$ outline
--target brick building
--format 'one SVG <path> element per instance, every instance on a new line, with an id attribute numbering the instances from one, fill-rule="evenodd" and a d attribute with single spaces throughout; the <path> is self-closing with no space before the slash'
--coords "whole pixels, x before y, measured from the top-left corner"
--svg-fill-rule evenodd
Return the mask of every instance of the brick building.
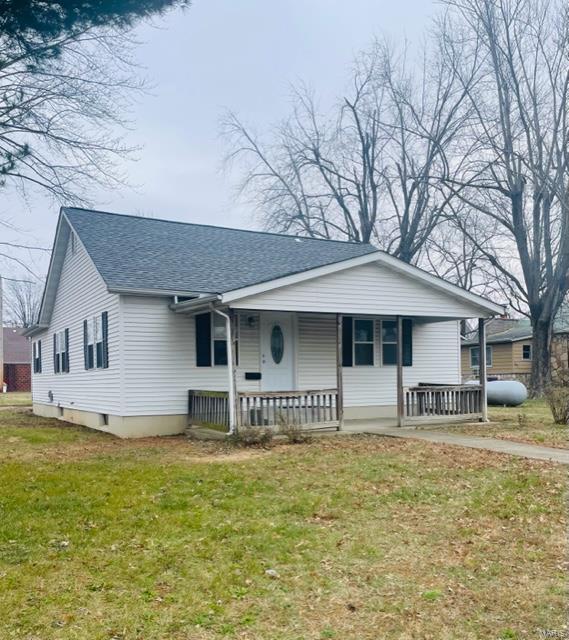
<path id="1" fill-rule="evenodd" d="M 24 329 L 15 327 L 3 327 L 4 361 L 3 381 L 7 384 L 7 391 L 31 391 L 31 345 L 28 339 L 22 335 Z"/>

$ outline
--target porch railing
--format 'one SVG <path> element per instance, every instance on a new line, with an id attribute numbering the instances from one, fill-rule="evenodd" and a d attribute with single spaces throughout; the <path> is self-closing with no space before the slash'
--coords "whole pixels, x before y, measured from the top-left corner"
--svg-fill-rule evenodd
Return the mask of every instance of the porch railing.
<path id="1" fill-rule="evenodd" d="M 222 427 L 229 428 L 229 393 L 220 391 L 190 390 L 188 401 L 188 411 L 190 423 L 208 427 Z"/>
<path id="2" fill-rule="evenodd" d="M 337 389 L 322 389 L 318 390 L 265 392 L 238 392 L 239 424 L 246 426 L 270 426 L 293 425 L 308 428 L 335 426 L 339 425 L 338 396 Z"/>
<path id="3" fill-rule="evenodd" d="M 482 389 L 480 385 L 420 385 L 405 389 L 404 403 L 405 407 L 405 416 L 409 418 L 419 417 L 466 416 L 479 417 L 482 413 L 483 406 Z"/>
<path id="4" fill-rule="evenodd" d="M 237 397 L 237 416 L 238 426 L 260 426 L 273 427 L 295 425 L 304 428 L 326 428 L 339 426 L 339 406 L 337 389 L 321 389 L 317 390 L 265 392 L 238 392 Z M 190 423 L 203 426 L 229 428 L 229 393 L 223 392 L 200 390 L 189 390 L 188 410 Z"/>

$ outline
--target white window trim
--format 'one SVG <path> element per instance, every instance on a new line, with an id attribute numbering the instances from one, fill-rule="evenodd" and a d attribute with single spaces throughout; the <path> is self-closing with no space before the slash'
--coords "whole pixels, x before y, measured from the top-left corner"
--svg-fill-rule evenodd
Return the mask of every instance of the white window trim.
<path id="1" fill-rule="evenodd" d="M 56 342 L 56 350 L 55 355 L 58 359 L 58 365 L 59 369 L 56 373 L 57 375 L 68 372 L 63 369 L 63 354 L 65 354 L 68 359 L 70 354 L 66 353 L 65 344 L 65 334 L 66 330 L 64 329 L 55 333 L 56 337 L 55 344 Z"/>
<path id="2" fill-rule="evenodd" d="M 380 362 L 381 366 L 390 367 L 396 367 L 397 365 L 396 363 L 390 364 L 384 364 L 383 359 L 383 345 L 385 344 L 392 345 L 396 345 L 397 349 L 397 339 L 395 342 L 387 341 L 383 341 L 383 323 L 386 322 L 395 323 L 396 327 L 396 332 L 398 328 L 397 325 L 397 320 L 394 318 L 381 318 L 380 333 Z"/>
<path id="3" fill-rule="evenodd" d="M 39 374 L 42 372 L 38 369 L 41 369 L 41 358 L 39 354 L 40 347 L 39 346 L 41 343 L 41 339 L 33 342 L 32 366 L 32 372 L 35 374 Z"/>
<path id="4" fill-rule="evenodd" d="M 530 343 L 525 343 L 527 344 L 522 344 L 522 360 L 526 362 L 531 362 L 533 358 L 533 351 L 532 344 Z M 529 356 L 527 359 L 524 355 L 524 347 L 529 347 Z"/>
<path id="5" fill-rule="evenodd" d="M 376 322 L 375 318 L 367 316 L 352 316 L 352 367 L 375 367 L 377 358 L 376 349 Z M 372 323 L 372 341 L 355 341 L 356 333 L 355 326 L 356 320 L 368 321 Z M 370 364 L 356 364 L 356 350 L 355 348 L 356 344 L 372 344 L 372 354 L 373 362 Z"/>
<path id="6" fill-rule="evenodd" d="M 225 331 L 226 334 L 225 341 L 227 345 L 227 364 L 215 364 L 215 342 L 216 340 L 214 332 L 215 326 L 215 318 L 218 318 L 223 321 L 224 327 L 226 327 L 226 319 L 212 311 L 210 314 L 210 337 L 211 367 L 218 367 L 223 368 L 229 366 L 231 359 L 231 345 L 229 345 L 227 337 L 227 331 Z M 240 319 L 238 314 L 236 315 L 237 321 L 232 326 L 233 339 L 239 344 L 240 330 Z M 235 330 L 235 324 L 237 328 Z M 216 339 L 220 341 L 222 339 Z"/>
<path id="7" fill-rule="evenodd" d="M 493 364 L 493 349 L 492 345 L 486 345 L 487 353 L 487 357 L 486 368 L 492 368 Z M 474 370 L 479 370 L 479 365 L 472 365 L 472 354 L 474 349 L 479 349 L 479 346 L 471 346 L 469 351 L 470 359 L 470 368 Z"/>

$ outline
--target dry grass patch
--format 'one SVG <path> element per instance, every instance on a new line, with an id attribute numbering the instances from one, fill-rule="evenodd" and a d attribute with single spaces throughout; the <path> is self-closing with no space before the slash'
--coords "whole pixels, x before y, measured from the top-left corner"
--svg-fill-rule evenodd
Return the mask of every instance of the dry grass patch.
<path id="1" fill-rule="evenodd" d="M 309 445 L 278 445 L 267 451 L 233 450 L 223 443 L 197 443 L 178 438 L 126 441 L 26 415 L 27 424 L 15 425 L 3 414 L 0 421 L 0 633 L 1 639 L 216 640 L 223 638 L 286 640 L 469 639 L 538 637 L 539 628 L 561 629 L 565 621 L 565 468 L 483 452 L 418 442 L 360 436 L 319 439 Z M 15 433 L 25 434 L 20 441 L 4 446 Z"/>
<path id="2" fill-rule="evenodd" d="M 519 442 L 559 448 L 569 448 L 569 425 L 558 425 L 554 423 L 551 413 L 545 401 L 539 400 L 528 400 L 520 407 L 489 407 L 489 414 L 490 423 L 475 423 L 424 427 L 430 430 L 436 429 L 486 437 L 491 437 Z"/>
<path id="3" fill-rule="evenodd" d="M 6 393 L 0 393 L 0 408 L 8 406 L 31 406 L 32 402 L 31 393 L 23 392 L 10 392 Z"/>

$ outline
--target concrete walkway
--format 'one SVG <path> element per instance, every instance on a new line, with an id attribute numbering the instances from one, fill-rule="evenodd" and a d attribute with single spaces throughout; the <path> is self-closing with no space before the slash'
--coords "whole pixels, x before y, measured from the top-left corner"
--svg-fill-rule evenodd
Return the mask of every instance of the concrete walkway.
<path id="1" fill-rule="evenodd" d="M 390 437 L 423 440 L 429 442 L 460 446 L 491 451 L 533 459 L 549 461 L 569 465 L 569 450 L 515 442 L 493 438 L 451 433 L 442 431 L 432 431 L 407 428 L 394 428 L 371 425 L 358 425 L 357 429 L 350 429 L 350 425 L 346 425 L 345 431 L 350 431 Z"/>

